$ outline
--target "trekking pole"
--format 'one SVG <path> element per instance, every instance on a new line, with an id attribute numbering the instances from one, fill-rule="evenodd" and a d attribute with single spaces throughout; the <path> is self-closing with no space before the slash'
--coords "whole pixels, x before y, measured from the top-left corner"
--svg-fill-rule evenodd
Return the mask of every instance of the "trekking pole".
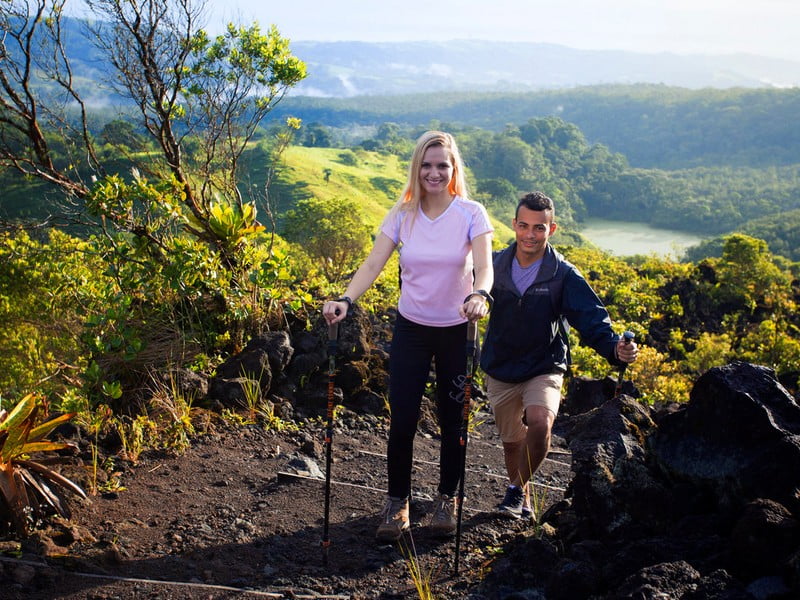
<path id="1" fill-rule="evenodd" d="M 338 323 L 328 325 L 328 377 L 327 400 L 327 421 L 324 440 L 326 445 L 326 464 L 323 535 L 321 542 L 323 550 L 323 562 L 327 567 L 328 561 L 328 551 L 331 544 L 329 537 L 329 524 L 332 456 L 333 423 L 334 415 L 334 397 L 335 375 L 336 370 L 335 359 L 338 348 Z"/>
<path id="2" fill-rule="evenodd" d="M 454 575 L 458 576 L 459 570 L 460 548 L 461 530 L 464 498 L 468 433 L 469 418 L 471 405 L 473 380 L 474 375 L 477 334 L 477 322 L 469 321 L 467 329 L 466 356 L 467 364 L 464 391 L 463 416 L 460 439 L 461 451 L 461 469 L 458 494 L 457 520 L 455 546 Z"/>
<path id="3" fill-rule="evenodd" d="M 622 392 L 623 378 L 628 365 L 628 363 L 624 363 L 619 369 L 617 382 L 614 394 L 614 398 L 618 397 Z M 630 331 L 625 331 L 623 334 L 623 340 L 626 345 L 631 343 L 635 337 L 634 333 Z"/>

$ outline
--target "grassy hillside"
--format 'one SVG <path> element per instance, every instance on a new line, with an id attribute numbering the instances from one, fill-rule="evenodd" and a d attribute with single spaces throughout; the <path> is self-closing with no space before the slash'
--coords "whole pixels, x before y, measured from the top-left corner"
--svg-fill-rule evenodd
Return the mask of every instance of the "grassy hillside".
<path id="1" fill-rule="evenodd" d="M 323 199 L 349 198 L 357 201 L 363 211 L 366 219 L 377 227 L 386 212 L 392 205 L 399 194 L 406 175 L 405 166 L 400 164 L 398 157 L 363 151 L 357 153 L 350 150 L 331 148 L 311 148 L 292 145 L 284 154 L 284 161 L 288 168 L 282 177 L 286 180 L 305 184 L 304 189 L 313 196 Z M 329 175 L 326 179 L 326 171 Z"/>
<path id="2" fill-rule="evenodd" d="M 399 196 L 407 176 L 407 167 L 397 156 L 366 151 L 329 148 L 315 148 L 292 146 L 284 154 L 285 169 L 282 173 L 283 188 L 302 189 L 305 196 L 311 195 L 323 199 L 348 198 L 355 199 L 360 205 L 369 224 L 377 228 L 386 213 Z M 503 223 L 492 217 L 496 243 L 503 244 L 514 235 L 508 224 Z M 292 202 L 287 198 L 283 198 L 281 204 L 287 208 Z"/>

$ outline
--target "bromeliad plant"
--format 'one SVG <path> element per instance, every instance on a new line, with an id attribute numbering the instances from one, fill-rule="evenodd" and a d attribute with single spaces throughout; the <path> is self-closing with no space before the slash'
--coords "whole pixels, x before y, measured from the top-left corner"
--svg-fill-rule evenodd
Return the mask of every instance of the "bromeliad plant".
<path id="1" fill-rule="evenodd" d="M 6 525 L 10 524 L 18 535 L 26 537 L 30 530 L 30 526 L 53 512 L 66 518 L 70 517 L 70 511 L 62 494 L 63 490 L 68 490 L 86 499 L 84 491 L 76 484 L 47 466 L 50 461 L 46 458 L 33 460 L 30 454 L 53 452 L 76 447 L 71 442 L 53 442 L 45 439 L 55 428 L 71 419 L 75 413 L 68 413 L 49 420 L 40 421 L 36 418 L 45 406 L 42 400 L 34 394 L 28 394 L 9 412 L 0 409 L 0 519 Z"/>

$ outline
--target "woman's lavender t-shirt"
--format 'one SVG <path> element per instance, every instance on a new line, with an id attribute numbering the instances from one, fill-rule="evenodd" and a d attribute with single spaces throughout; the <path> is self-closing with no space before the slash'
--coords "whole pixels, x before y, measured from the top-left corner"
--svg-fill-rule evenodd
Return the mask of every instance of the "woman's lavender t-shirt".
<path id="1" fill-rule="evenodd" d="M 472 291 L 473 273 L 472 241 L 475 237 L 493 231 L 486 209 L 479 203 L 456 196 L 445 211 L 435 219 L 431 220 L 420 209 L 413 220 L 408 213 L 400 212 L 386 219 L 380 230 L 397 244 L 400 258 L 402 284 L 398 310 L 405 318 L 422 325 L 444 327 L 466 322 L 457 312 L 467 294 Z"/>

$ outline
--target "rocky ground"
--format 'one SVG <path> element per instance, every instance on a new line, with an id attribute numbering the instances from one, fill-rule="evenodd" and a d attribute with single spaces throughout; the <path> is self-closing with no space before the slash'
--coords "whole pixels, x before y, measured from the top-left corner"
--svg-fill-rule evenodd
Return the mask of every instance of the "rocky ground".
<path id="1" fill-rule="evenodd" d="M 454 574 L 455 540 L 433 538 L 425 528 L 436 492 L 438 443 L 432 423 L 423 423 L 416 442 L 411 534 L 395 545 L 379 545 L 373 537 L 385 493 L 385 420 L 348 414 L 339 420 L 334 437 L 328 550 L 323 550 L 325 448 L 321 427 L 300 432 L 274 432 L 255 426 L 235 426 L 219 421 L 182 456 L 147 454 L 136 465 L 119 463 L 124 490 L 73 503 L 73 519 L 39 532 L 21 546 L 13 542 L 0 542 L 0 586 L 3 598 L 25 600 L 60 598 L 74 600 L 125 598 L 319 598 L 380 599 L 432 597 L 442 599 L 493 598 L 509 591 L 486 589 L 484 580 L 513 540 L 537 534 L 532 526 L 493 515 L 492 509 L 505 491 L 501 446 L 489 414 L 478 415 L 478 424 L 468 443 L 468 467 L 458 574 Z M 537 475 L 537 491 L 548 506 L 562 499 L 570 477 L 570 454 L 563 439 L 556 435 L 552 452 Z M 432 588 L 432 596 L 422 596 L 416 589 L 409 570 L 416 565 Z"/>

